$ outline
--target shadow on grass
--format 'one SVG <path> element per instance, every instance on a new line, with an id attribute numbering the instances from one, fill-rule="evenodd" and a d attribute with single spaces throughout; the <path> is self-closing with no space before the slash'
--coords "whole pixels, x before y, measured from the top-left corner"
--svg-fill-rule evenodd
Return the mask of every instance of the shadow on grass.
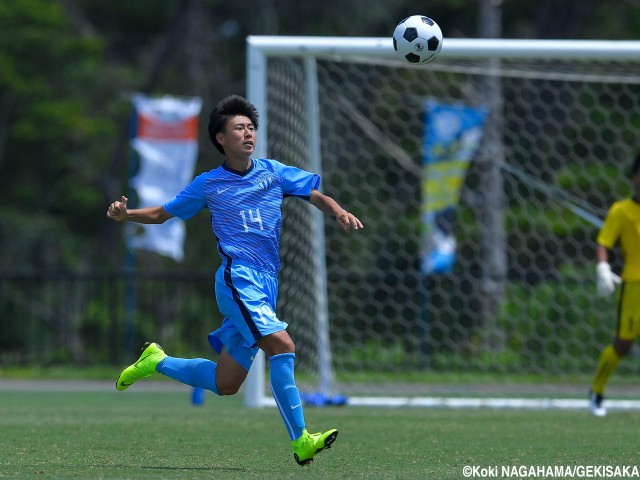
<path id="1" fill-rule="evenodd" d="M 218 466 L 204 467 L 168 466 L 148 466 L 140 465 L 136 466 L 128 465 L 113 465 L 115 464 L 101 465 L 92 464 L 86 466 L 93 468 L 103 468 L 132 469 L 155 470 L 180 471 L 207 471 L 230 472 L 246 472 L 247 468 L 237 467 L 220 467 Z"/>
<path id="2" fill-rule="evenodd" d="M 232 472 L 244 472 L 248 470 L 244 468 L 234 467 L 184 467 L 152 466 L 142 466 L 138 468 L 153 470 L 173 470 L 177 471 L 181 470 L 192 471 L 209 471 Z"/>

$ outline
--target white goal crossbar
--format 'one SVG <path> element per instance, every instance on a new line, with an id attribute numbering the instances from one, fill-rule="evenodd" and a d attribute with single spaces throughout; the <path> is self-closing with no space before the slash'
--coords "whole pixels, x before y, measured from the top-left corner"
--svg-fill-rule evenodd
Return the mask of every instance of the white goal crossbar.
<path id="1" fill-rule="evenodd" d="M 475 39 L 445 38 L 439 58 L 496 58 L 545 59 L 624 60 L 638 60 L 640 41 L 576 40 L 535 40 L 513 39 Z M 259 56 L 269 57 L 286 56 L 309 57 L 336 55 L 347 57 L 368 56 L 382 58 L 395 58 L 391 37 L 324 37 L 270 36 L 248 36 L 247 40 L 248 52 L 248 87 L 260 72 Z"/>
<path id="2" fill-rule="evenodd" d="M 322 173 L 318 112 L 316 58 L 331 56 L 346 58 L 395 58 L 391 38 L 260 36 L 248 36 L 247 41 L 247 97 L 257 108 L 261 115 L 262 124 L 267 126 L 267 103 L 268 95 L 267 68 L 270 57 L 293 57 L 303 60 L 307 103 L 306 107 L 309 119 L 308 130 L 312 166 L 315 171 Z M 640 41 L 557 40 L 475 39 L 444 39 L 440 58 L 492 59 L 548 59 L 637 61 L 640 56 Z M 586 400 L 479 398 L 444 398 L 434 397 L 412 398 L 370 397 L 350 397 L 346 404 L 356 406 L 372 406 L 376 405 L 453 408 L 586 408 Z M 317 281 L 314 286 L 317 311 L 316 332 L 321 392 L 329 392 L 333 381 L 329 335 L 323 218 L 319 213 L 313 220 L 314 262 Z M 276 405 L 272 398 L 265 395 L 265 355 L 260 351 L 249 374 L 244 390 L 246 406 L 256 408 Z M 258 130 L 256 155 L 263 158 L 267 153 L 267 127 Z M 640 402 L 628 401 L 608 401 L 607 406 L 612 409 L 640 409 Z M 428 68 L 421 66 L 412 66 L 412 68 Z"/>

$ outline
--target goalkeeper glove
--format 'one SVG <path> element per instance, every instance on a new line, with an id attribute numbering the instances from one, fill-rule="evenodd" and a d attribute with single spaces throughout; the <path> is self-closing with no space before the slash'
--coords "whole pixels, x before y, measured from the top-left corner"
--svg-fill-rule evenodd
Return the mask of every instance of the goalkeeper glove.
<path id="1" fill-rule="evenodd" d="M 615 289 L 615 285 L 621 283 L 621 278 L 612 272 L 609 263 L 605 261 L 602 261 L 597 264 L 596 270 L 597 276 L 597 292 L 598 296 L 603 297 L 611 295 Z"/>

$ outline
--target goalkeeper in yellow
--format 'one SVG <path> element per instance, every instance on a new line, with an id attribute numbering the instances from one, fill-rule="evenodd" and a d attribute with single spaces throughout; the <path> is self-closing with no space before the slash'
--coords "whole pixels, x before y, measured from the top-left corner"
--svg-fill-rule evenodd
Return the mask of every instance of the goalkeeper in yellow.
<path id="1" fill-rule="evenodd" d="M 615 202 L 609 210 L 604 223 L 598 235 L 596 256 L 597 262 L 597 292 L 599 296 L 610 296 L 615 290 L 615 285 L 620 282 L 621 286 L 617 299 L 617 317 L 615 326 L 613 343 L 605 348 L 600 355 L 590 395 L 589 407 L 592 414 L 600 417 L 606 415 L 606 408 L 602 405 L 607 381 L 616 368 L 621 358 L 627 354 L 640 334 L 640 153 L 634 160 L 631 171 L 634 193 L 633 197 Z M 619 246 L 624 265 L 620 278 L 612 272 L 609 263 L 609 252 L 615 245 Z"/>

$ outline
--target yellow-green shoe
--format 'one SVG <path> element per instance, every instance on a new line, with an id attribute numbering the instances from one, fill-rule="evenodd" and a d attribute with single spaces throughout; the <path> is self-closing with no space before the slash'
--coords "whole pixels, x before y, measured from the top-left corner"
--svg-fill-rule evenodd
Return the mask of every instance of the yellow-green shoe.
<path id="1" fill-rule="evenodd" d="M 314 456 L 323 450 L 331 447 L 338 435 L 338 431 L 336 429 L 332 429 L 322 433 L 309 434 L 306 430 L 303 430 L 302 436 L 292 442 L 294 458 L 298 464 L 302 466 L 307 465 L 312 461 Z"/>
<path id="2" fill-rule="evenodd" d="M 138 360 L 133 364 L 123 370 L 116 383 L 117 390 L 122 391 L 126 389 L 138 380 L 148 377 L 155 373 L 157 364 L 167 356 L 159 344 L 146 342 L 142 348 L 141 354 Z"/>

